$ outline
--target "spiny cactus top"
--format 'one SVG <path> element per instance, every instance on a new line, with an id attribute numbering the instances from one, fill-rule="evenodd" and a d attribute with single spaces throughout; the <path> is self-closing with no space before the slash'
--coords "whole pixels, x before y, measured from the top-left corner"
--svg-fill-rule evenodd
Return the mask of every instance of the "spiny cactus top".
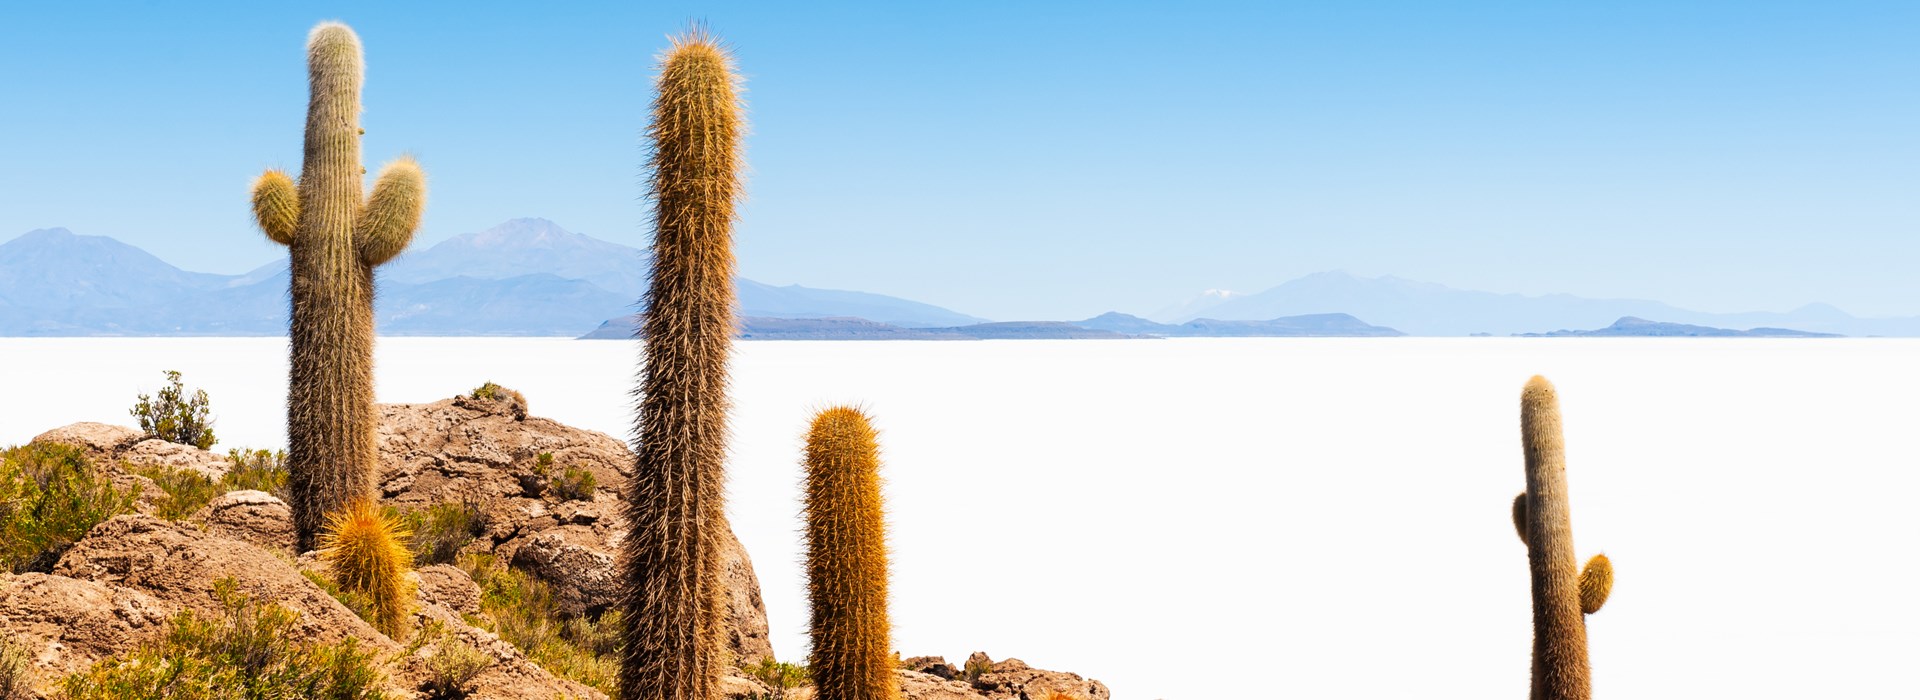
<path id="1" fill-rule="evenodd" d="M 288 402 L 288 461 L 293 511 L 304 549 L 323 524 L 325 516 L 370 493 L 375 463 L 372 351 L 373 332 L 373 267 L 392 259 L 409 244 L 425 207 L 425 175 L 411 158 L 402 158 L 384 166 L 370 195 L 363 191 L 360 151 L 361 87 L 365 74 L 359 38 L 345 25 L 329 22 L 314 27 L 308 41 L 310 93 L 301 176 L 297 183 L 282 171 L 268 170 L 253 184 L 252 205 L 258 224 L 270 239 L 289 246 L 291 263 L 291 353 Z"/>
<path id="2" fill-rule="evenodd" d="M 1532 589 L 1534 631 L 1532 695 L 1533 700 L 1588 700 L 1592 695 L 1584 615 L 1600 610 L 1611 590 L 1612 566 L 1604 555 L 1595 556 L 1584 569 L 1578 567 L 1572 538 L 1564 446 L 1557 393 L 1549 381 L 1536 375 L 1526 384 L 1521 396 L 1521 426 L 1527 490 L 1515 498 L 1512 510 L 1516 530 L 1527 547 Z"/>
<path id="3" fill-rule="evenodd" d="M 725 537 L 724 462 L 727 431 L 727 366 L 735 330 L 732 234 L 735 201 L 739 191 L 739 141 L 745 127 L 731 58 L 710 36 L 698 31 L 676 40 L 663 58 L 648 134 L 652 141 L 650 177 L 654 224 L 651 279 L 646 301 L 635 435 L 636 471 L 625 510 L 631 530 L 624 542 L 623 563 L 628 586 L 625 608 L 628 623 L 620 683 L 625 697 L 650 700 L 710 700 L 718 697 L 719 674 L 724 660 L 720 544 Z"/>

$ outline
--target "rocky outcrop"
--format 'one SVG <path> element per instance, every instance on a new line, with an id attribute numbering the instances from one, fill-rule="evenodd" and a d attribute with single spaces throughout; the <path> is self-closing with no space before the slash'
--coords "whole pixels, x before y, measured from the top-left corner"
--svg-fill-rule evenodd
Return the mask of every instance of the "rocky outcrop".
<path id="1" fill-rule="evenodd" d="M 1035 669 L 1018 659 L 1010 658 L 991 664 L 992 671 L 972 679 L 971 683 L 981 694 L 993 700 L 1045 700 L 1056 693 L 1083 700 L 1109 700 L 1110 692 L 1103 683 L 1071 673 Z M 982 659 L 986 659 L 984 652 L 975 654 Z"/>
<path id="2" fill-rule="evenodd" d="M 1071 673 L 1034 669 L 1021 660 L 1011 658 L 995 663 L 983 652 L 974 652 L 964 665 L 956 666 L 937 656 L 912 657 L 903 661 L 904 668 L 898 672 L 905 700 L 1051 700 L 1056 694 L 1077 700 L 1110 700 L 1110 692 L 1103 683 Z M 966 669 L 992 669 L 968 678 Z"/>
<path id="3" fill-rule="evenodd" d="M 248 542 L 264 549 L 291 557 L 297 554 L 297 534 L 289 506 L 274 495 L 255 490 L 232 491 L 216 497 L 189 519 L 193 522 L 201 524 L 210 535 Z"/>
<path id="4" fill-rule="evenodd" d="M 595 614 L 614 604 L 619 594 L 618 543 L 626 528 L 620 513 L 635 459 L 626 445 L 610 436 L 527 415 L 525 399 L 510 391 L 488 400 L 464 396 L 428 404 L 381 404 L 379 485 L 385 500 L 402 508 L 424 508 L 437 502 L 478 502 L 487 530 L 470 548 L 489 553 L 554 585 L 558 603 L 569 612 Z M 763 602 L 748 553 L 729 535 L 730 545 L 722 557 L 727 562 L 729 634 L 735 657 L 751 664 L 772 656 Z M 588 474 L 594 484 L 591 489 L 578 488 Z M 574 488 L 557 488 L 563 480 Z"/>
<path id="5" fill-rule="evenodd" d="M 161 634 L 178 607 L 140 591 L 104 583 L 36 573 L 16 575 L 0 572 L 0 636 L 26 649 L 39 678 L 50 681 L 84 669 L 98 661 L 123 652 Z"/>
<path id="6" fill-rule="evenodd" d="M 133 589 L 175 606 L 212 616 L 223 614 L 223 606 L 213 590 L 213 581 L 230 577 L 236 581 L 236 591 L 257 600 L 273 602 L 301 614 L 294 631 L 296 640 L 329 643 L 352 637 L 389 652 L 397 646 L 299 573 L 290 562 L 255 546 L 203 532 L 187 524 L 173 523 L 144 515 L 124 515 L 99 524 L 61 557 L 52 574 Z"/>

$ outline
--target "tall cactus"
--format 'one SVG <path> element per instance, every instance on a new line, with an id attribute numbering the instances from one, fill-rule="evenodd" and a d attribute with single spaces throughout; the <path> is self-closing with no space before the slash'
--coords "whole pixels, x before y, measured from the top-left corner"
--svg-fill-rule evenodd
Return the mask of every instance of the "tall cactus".
<path id="1" fill-rule="evenodd" d="M 731 56 L 707 33 L 697 30 L 675 39 L 663 58 L 648 132 L 653 144 L 650 162 L 654 226 L 651 279 L 640 336 L 643 341 L 634 446 L 637 465 L 625 511 L 631 530 L 624 542 L 626 641 L 620 679 L 623 697 L 636 700 L 710 700 L 718 697 L 719 674 L 723 664 L 721 544 L 727 536 L 723 505 L 727 402 L 727 364 L 735 331 L 732 232 L 735 200 L 739 194 L 740 139 L 745 127 Z"/>
<path id="2" fill-rule="evenodd" d="M 1536 375 L 1524 387 L 1521 399 L 1521 425 L 1527 489 L 1516 497 L 1512 509 L 1516 530 L 1527 547 L 1531 578 L 1534 634 L 1531 699 L 1536 700 L 1589 700 L 1592 694 L 1584 615 L 1599 611 L 1610 594 L 1614 574 L 1606 555 L 1595 555 L 1584 568 L 1577 568 L 1572 537 L 1561 420 L 1556 390 L 1545 378 Z"/>
<path id="3" fill-rule="evenodd" d="M 374 267 L 390 260 L 409 245 L 425 204 L 425 176 L 413 160 L 403 157 L 384 166 L 370 195 L 363 192 L 359 124 L 364 67 L 359 39 L 346 25 L 325 21 L 311 31 L 308 41 L 310 92 L 302 170 L 297 184 L 282 171 L 269 170 L 253 184 L 252 203 L 257 223 L 270 239 L 289 247 L 291 262 L 290 372 L 288 390 L 288 465 L 292 509 L 302 548 L 309 548 L 329 513 L 344 510 L 354 499 L 371 496 L 376 458 L 372 359 Z"/>
<path id="4" fill-rule="evenodd" d="M 818 412 L 812 423 L 806 446 L 806 562 L 809 579 L 811 649 L 810 670 L 820 697 L 838 700 L 893 700 L 899 696 L 893 672 L 888 605 L 888 570 L 876 435 L 866 416 L 855 408 L 837 407 Z"/>

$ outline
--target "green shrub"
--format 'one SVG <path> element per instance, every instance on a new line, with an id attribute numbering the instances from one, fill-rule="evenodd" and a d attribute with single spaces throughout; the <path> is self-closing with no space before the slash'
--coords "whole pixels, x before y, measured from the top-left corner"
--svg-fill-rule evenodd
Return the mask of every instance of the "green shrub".
<path id="1" fill-rule="evenodd" d="M 0 700 L 28 700 L 33 697 L 34 675 L 29 652 L 9 639 L 0 638 Z"/>
<path id="2" fill-rule="evenodd" d="M 750 675 L 764 684 L 772 690 L 771 696 L 772 700 L 780 700 L 793 690 L 810 683 L 811 679 L 808 667 L 804 665 L 799 665 L 777 661 L 770 657 L 765 657 L 756 665 L 741 667 Z"/>
<path id="3" fill-rule="evenodd" d="M 379 686 L 382 678 L 374 666 L 376 650 L 362 650 L 352 638 L 333 644 L 291 642 L 299 614 L 274 604 L 259 604 L 236 592 L 232 578 L 216 581 L 215 590 L 224 608 L 221 615 L 206 618 L 186 610 L 177 615 L 166 634 L 126 655 L 101 661 L 89 669 L 67 677 L 63 686 L 68 700 L 262 700 L 283 698 L 305 700 L 379 700 L 385 697 Z"/>
<path id="4" fill-rule="evenodd" d="M 208 398 L 204 390 L 196 390 L 191 398 L 183 399 L 184 391 L 178 371 L 166 370 L 169 385 L 160 389 L 156 398 L 143 393 L 138 395 L 136 405 L 129 411 L 138 421 L 142 431 L 151 436 L 207 450 L 216 440 L 211 421 Z"/>
<path id="5" fill-rule="evenodd" d="M 564 615 L 554 600 L 550 586 L 525 572 L 501 565 L 492 555 L 468 553 L 460 555 L 457 564 L 476 581 L 482 591 L 481 606 L 485 618 L 468 619 L 471 624 L 499 635 L 551 673 L 593 687 L 616 698 L 621 635 L 623 620 L 619 611 L 609 611 L 596 618 Z"/>
<path id="6" fill-rule="evenodd" d="M 505 388 L 493 382 L 489 381 L 477 387 L 471 392 L 472 398 L 490 400 L 502 397 L 505 393 Z"/>
<path id="7" fill-rule="evenodd" d="M 965 664 L 963 669 L 964 679 L 970 683 L 977 681 L 982 676 L 994 671 L 991 661 L 970 658 Z"/>
<path id="8" fill-rule="evenodd" d="M 459 502 L 437 503 L 427 508 L 401 514 L 404 523 L 412 533 L 412 547 L 417 563 L 421 566 L 453 562 L 463 547 L 487 531 L 487 520 L 477 498 L 465 497 Z"/>
<path id="9" fill-rule="evenodd" d="M 553 479 L 550 488 L 561 500 L 592 500 L 596 485 L 596 479 L 590 471 L 572 467 L 567 467 L 559 477 Z"/>
<path id="10" fill-rule="evenodd" d="M 154 482 L 164 494 L 157 504 L 156 516 L 173 521 L 185 519 L 203 507 L 216 496 L 226 492 L 218 484 L 198 472 L 159 465 L 148 465 L 136 469 L 135 473 Z"/>
<path id="11" fill-rule="evenodd" d="M 0 450 L 0 564 L 14 572 L 49 571 L 60 556 L 94 526 L 116 515 L 132 512 L 137 492 L 123 492 L 95 472 L 82 449 L 60 444 L 31 444 Z"/>
<path id="12" fill-rule="evenodd" d="M 468 697 L 472 681 L 494 663 L 493 659 L 464 642 L 452 639 L 442 640 L 434 654 L 427 659 L 429 677 L 424 689 L 430 698 L 441 699 L 458 699 Z"/>
<path id="13" fill-rule="evenodd" d="M 344 589 L 331 579 L 323 574 L 314 571 L 302 570 L 302 575 L 369 624 L 376 624 L 377 612 L 371 599 L 364 594 Z"/>
<path id="14" fill-rule="evenodd" d="M 269 493 L 284 501 L 291 502 L 287 488 L 288 474 L 286 463 L 287 454 L 284 450 L 270 451 L 263 449 L 229 449 L 228 457 L 232 465 L 222 481 L 225 490 L 256 490 Z"/>

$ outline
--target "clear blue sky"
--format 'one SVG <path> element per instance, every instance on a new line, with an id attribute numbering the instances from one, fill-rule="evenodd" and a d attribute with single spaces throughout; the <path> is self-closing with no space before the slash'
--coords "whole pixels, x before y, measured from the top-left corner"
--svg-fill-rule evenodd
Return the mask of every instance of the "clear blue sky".
<path id="1" fill-rule="evenodd" d="M 734 44 L 748 81 L 750 193 L 738 236 L 741 273 L 759 280 L 901 295 L 996 319 L 1083 318 L 1112 308 L 1144 314 L 1211 287 L 1254 292 L 1306 273 L 1337 268 L 1499 291 L 1653 298 L 1706 310 L 1783 309 L 1822 300 L 1863 315 L 1920 314 L 1920 3 L 1742 2 L 1564 3 L 876 3 L 869 5 L 611 3 L 600 9 L 562 3 L 384 4 L 255 2 L 225 5 L 8 3 L 0 11 L 0 240 L 48 225 L 120 238 L 188 269 L 238 273 L 282 254 L 249 225 L 244 189 L 263 166 L 299 166 L 306 30 L 322 18 L 348 21 L 368 46 L 367 153 L 371 166 L 402 151 L 419 155 L 434 188 L 419 246 L 520 216 L 545 216 L 572 230 L 640 246 L 647 240 L 639 173 L 652 59 L 668 35 L 698 17 Z"/>

